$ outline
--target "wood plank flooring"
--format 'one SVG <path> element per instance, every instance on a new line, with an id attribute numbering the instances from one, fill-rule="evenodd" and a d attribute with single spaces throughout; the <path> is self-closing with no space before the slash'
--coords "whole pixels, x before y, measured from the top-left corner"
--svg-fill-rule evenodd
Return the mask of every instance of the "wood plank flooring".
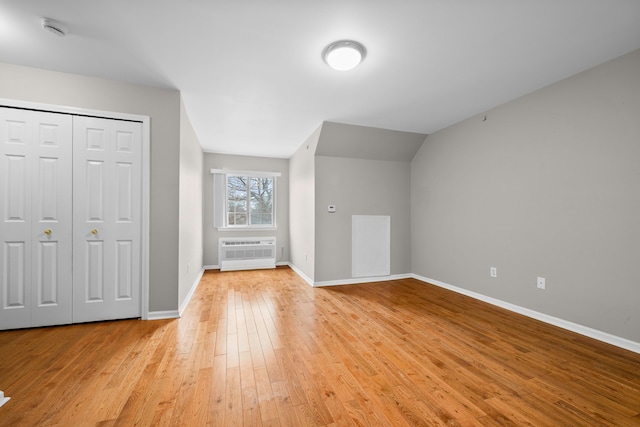
<path id="1" fill-rule="evenodd" d="M 207 271 L 182 319 L 155 321 L 122 321 L 0 332 L 0 389 L 13 399 L 0 409 L 0 426 L 162 425 L 167 426 L 422 426 L 640 426 L 640 355 L 613 347 L 412 279 L 328 288 L 311 288 L 289 268 L 244 272 Z"/>

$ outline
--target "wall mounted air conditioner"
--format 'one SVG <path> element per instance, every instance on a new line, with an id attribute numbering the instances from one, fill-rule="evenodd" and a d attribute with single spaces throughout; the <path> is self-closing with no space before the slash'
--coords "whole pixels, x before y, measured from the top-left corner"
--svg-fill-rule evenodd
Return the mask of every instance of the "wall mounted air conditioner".
<path id="1" fill-rule="evenodd" d="M 276 258 L 276 237 L 247 238 L 243 237 L 241 238 L 219 238 L 219 265 L 221 271 L 260 269 L 275 268 Z"/>

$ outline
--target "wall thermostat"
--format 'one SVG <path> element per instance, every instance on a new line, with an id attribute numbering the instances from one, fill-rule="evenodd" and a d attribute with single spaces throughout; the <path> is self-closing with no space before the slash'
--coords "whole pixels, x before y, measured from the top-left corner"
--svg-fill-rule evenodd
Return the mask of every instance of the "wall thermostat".
<path id="1" fill-rule="evenodd" d="M 335 213 L 336 211 L 336 206 L 334 205 L 328 205 L 328 212 L 331 213 Z"/>

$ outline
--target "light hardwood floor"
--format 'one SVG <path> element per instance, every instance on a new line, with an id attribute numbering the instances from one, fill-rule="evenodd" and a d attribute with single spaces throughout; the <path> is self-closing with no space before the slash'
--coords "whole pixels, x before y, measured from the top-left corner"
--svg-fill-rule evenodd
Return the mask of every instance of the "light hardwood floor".
<path id="1" fill-rule="evenodd" d="M 477 425 L 592 426 L 640 426 L 640 356 L 506 311 L 412 279 L 328 288 L 311 288 L 286 267 L 277 270 L 227 273 L 206 272 L 184 316 L 178 320 L 148 321 L 133 320 L 0 332 L 0 389 L 13 399 L 0 409 L 0 426 L 160 425 L 329 426 Z"/>

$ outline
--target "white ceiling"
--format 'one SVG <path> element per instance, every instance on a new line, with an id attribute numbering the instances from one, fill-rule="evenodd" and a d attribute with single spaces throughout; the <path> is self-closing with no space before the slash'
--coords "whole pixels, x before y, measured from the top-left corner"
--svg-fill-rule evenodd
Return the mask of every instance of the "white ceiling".
<path id="1" fill-rule="evenodd" d="M 180 90 L 192 123 L 205 151 L 288 158 L 324 120 L 427 134 L 640 47 L 640 0 L 166 0 L 0 0 L 0 61 Z M 325 66 L 320 53 L 328 43 L 345 37 L 364 43 L 369 53 L 360 67 L 350 72 L 337 72 Z M 42 17 L 54 18 L 68 29 L 68 37 L 59 38 L 39 28 Z"/>

